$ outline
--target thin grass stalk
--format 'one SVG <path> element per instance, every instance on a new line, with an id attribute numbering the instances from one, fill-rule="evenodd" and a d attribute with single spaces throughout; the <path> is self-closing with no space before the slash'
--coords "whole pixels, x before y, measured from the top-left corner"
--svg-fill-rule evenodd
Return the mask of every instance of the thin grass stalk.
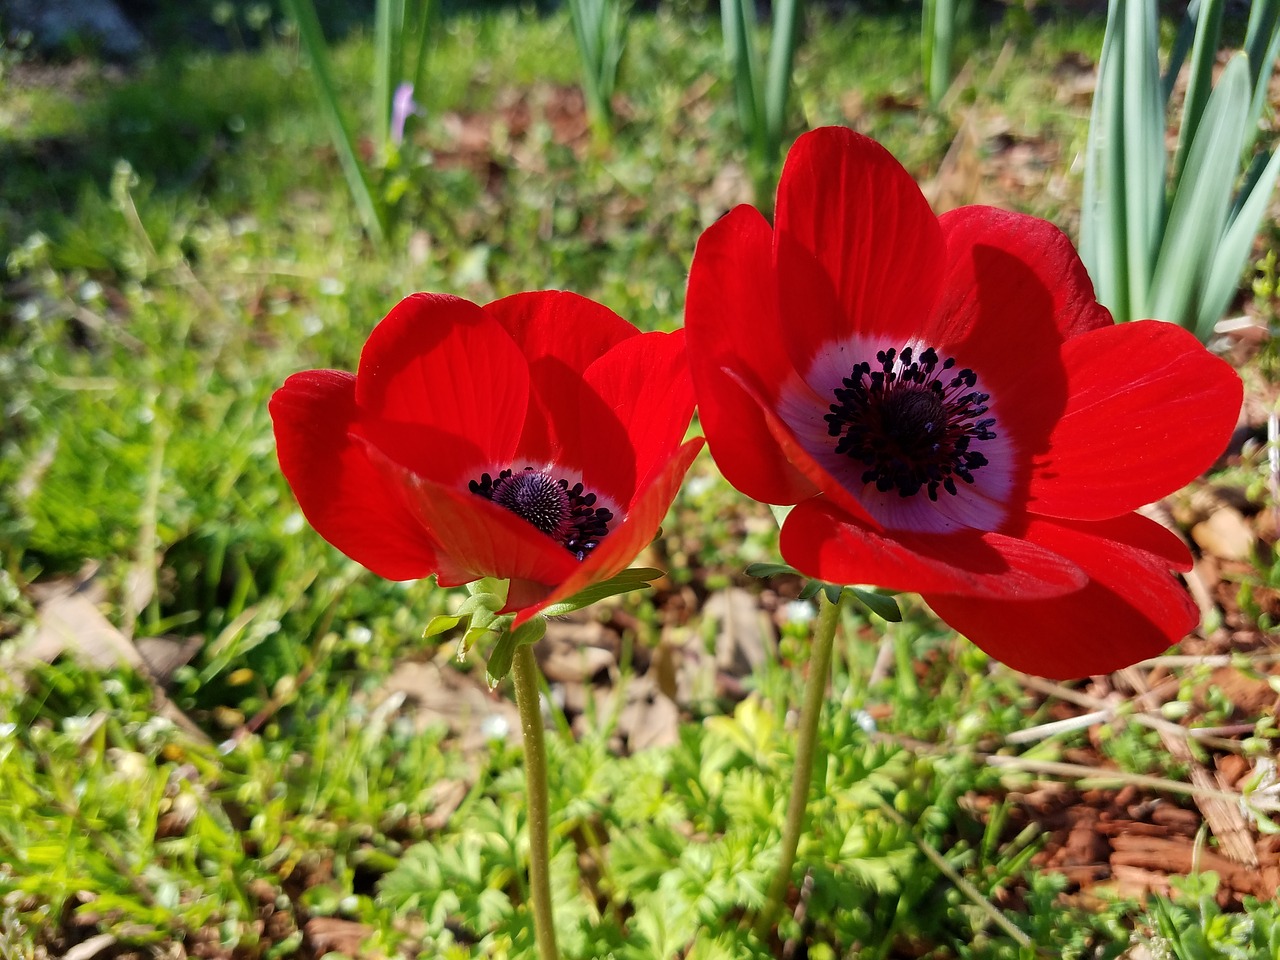
<path id="1" fill-rule="evenodd" d="M 800 720 L 795 765 L 782 839 L 780 860 L 767 894 L 765 906 L 757 918 L 756 933 L 762 939 L 766 938 L 776 922 L 791 880 L 800 838 L 803 832 L 817 748 L 819 724 L 830 672 L 835 634 L 839 623 L 841 603 L 831 603 L 824 589 L 818 592 L 819 612 L 814 632 L 813 645 Z"/>
<path id="2" fill-rule="evenodd" d="M 300 42 L 310 63 L 326 124 L 360 219 L 371 238 L 379 244 L 385 242 L 386 232 L 385 215 L 375 199 L 363 167 L 359 159 L 354 139 L 339 107 L 335 84 L 330 70 L 325 42 L 312 0 L 283 0 L 284 8 L 298 26 Z"/>
<path id="3" fill-rule="evenodd" d="M 539 960 L 557 960 L 558 955 L 551 896 L 549 862 L 549 807 L 545 734 L 542 721 L 539 691 L 539 671 L 531 644 L 522 643 L 516 647 L 512 664 L 512 674 L 522 731 L 526 778 L 526 800 L 528 816 L 530 895 Z"/>

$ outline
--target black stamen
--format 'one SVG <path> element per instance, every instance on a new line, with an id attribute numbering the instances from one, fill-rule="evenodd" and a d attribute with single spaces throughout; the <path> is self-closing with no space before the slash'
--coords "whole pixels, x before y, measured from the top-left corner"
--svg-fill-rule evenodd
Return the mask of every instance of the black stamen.
<path id="1" fill-rule="evenodd" d="M 954 477 L 971 485 L 974 471 L 989 463 L 984 454 L 969 449 L 971 442 L 995 439 L 995 417 L 978 418 L 988 413 L 989 394 L 977 390 L 977 374 L 963 367 L 943 381 L 938 375 L 957 367 L 953 357 L 941 361 L 935 348 L 927 347 L 917 354 L 908 345 L 899 350 L 888 348 L 875 353 L 880 369 L 873 371 L 869 362 L 861 361 L 833 392 L 834 400 L 825 416 L 830 436 L 837 439 L 835 451 L 866 467 L 860 478 L 883 493 L 895 488 L 904 499 L 923 490 L 935 502 L 940 489 L 954 496 L 958 490 Z"/>
<path id="2" fill-rule="evenodd" d="M 581 561 L 596 548 L 609 531 L 608 525 L 615 517 L 610 509 L 595 506 L 598 497 L 593 493 L 584 493 L 584 485 L 579 482 L 570 487 L 568 481 L 536 470 L 531 466 L 517 472 L 510 469 L 501 471 L 496 479 L 486 472 L 477 480 L 471 480 L 467 486 L 470 491 L 511 511 L 560 543 Z"/>

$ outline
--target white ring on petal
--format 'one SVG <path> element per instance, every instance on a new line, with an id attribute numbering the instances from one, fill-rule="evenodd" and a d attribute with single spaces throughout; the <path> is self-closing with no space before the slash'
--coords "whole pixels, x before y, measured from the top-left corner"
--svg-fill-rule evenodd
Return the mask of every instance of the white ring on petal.
<path id="1" fill-rule="evenodd" d="M 867 362 L 874 371 L 882 368 L 875 355 L 882 349 L 910 347 L 917 358 L 931 344 L 915 339 L 902 343 L 857 334 L 820 347 L 804 379 L 794 378 L 781 388 L 776 412 L 808 453 L 866 508 L 867 512 L 887 529 L 924 533 L 945 533 L 963 529 L 998 530 L 1008 515 L 1006 503 L 1015 486 L 1016 447 L 1002 426 L 998 400 L 994 395 L 985 403 L 989 411 L 982 418 L 995 417 L 995 439 L 971 441 L 969 450 L 983 453 L 988 463 L 972 471 L 973 484 L 956 478 L 957 493 L 953 495 L 940 488 L 937 501 L 931 501 L 924 490 L 903 498 L 897 490 L 879 491 L 874 482 L 863 483 L 864 464 L 834 451 L 838 438 L 830 436 L 825 417 L 835 399 L 835 391 L 858 363 Z M 971 368 L 978 377 L 978 389 L 987 392 L 979 365 L 956 356 L 956 369 Z M 951 355 L 934 346 L 942 360 Z M 901 360 L 896 360 L 895 369 L 902 369 Z"/>

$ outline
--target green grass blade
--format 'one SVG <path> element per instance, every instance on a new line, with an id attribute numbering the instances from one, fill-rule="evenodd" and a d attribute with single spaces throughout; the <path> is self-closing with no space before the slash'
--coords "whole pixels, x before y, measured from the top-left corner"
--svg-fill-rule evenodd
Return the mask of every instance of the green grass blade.
<path id="1" fill-rule="evenodd" d="M 1250 148 L 1257 136 L 1258 124 L 1268 100 L 1269 83 L 1280 49 L 1280 0 L 1253 0 L 1244 49 L 1249 58 L 1252 96 L 1249 118 L 1249 137 L 1246 143 L 1246 149 Z"/>
<path id="2" fill-rule="evenodd" d="M 1220 39 L 1224 0 L 1203 0 L 1197 6 L 1198 13 L 1187 89 L 1174 168 L 1173 189 L 1176 193 L 1190 148 L 1212 89 L 1213 72 Z M 1190 22 L 1190 13 L 1186 22 Z"/>
<path id="3" fill-rule="evenodd" d="M 373 79 L 373 103 L 372 108 L 375 143 L 380 147 L 385 145 L 389 137 L 391 101 L 394 84 L 393 73 L 393 14 L 392 7 L 395 0 L 377 0 L 375 10 L 375 33 Z"/>
<path id="4" fill-rule="evenodd" d="M 1167 105 L 1172 93 L 1179 73 L 1187 55 L 1190 51 L 1200 23 L 1200 14 L 1202 7 L 1202 0 L 1192 0 L 1180 24 L 1171 49 L 1162 80 L 1162 96 Z"/>
<path id="5" fill-rule="evenodd" d="M 764 139 L 764 122 L 760 91 L 761 87 L 760 70 L 755 49 L 755 18 L 753 0 L 721 0 L 722 24 L 726 62 L 732 70 L 739 123 L 746 138 L 757 150 L 762 147 Z"/>
<path id="6" fill-rule="evenodd" d="M 1252 0 L 1246 35 L 1244 50 L 1249 57 L 1250 71 L 1250 88 L 1255 91 L 1258 87 L 1261 79 L 1270 75 L 1270 70 L 1267 64 L 1268 52 L 1272 50 L 1280 21 L 1280 0 Z"/>
<path id="7" fill-rule="evenodd" d="M 926 85 L 930 102 L 936 106 L 950 87 L 957 13 L 955 0 L 927 0 L 924 24 L 925 41 L 923 46 Z"/>
<path id="8" fill-rule="evenodd" d="M 297 24 L 301 43 L 309 60 L 322 108 L 322 112 L 360 218 L 370 236 L 379 244 L 385 240 L 385 225 L 380 207 L 375 199 L 363 167 L 360 163 L 353 136 L 343 116 L 337 99 L 336 88 L 329 65 L 326 46 L 312 0 L 283 0 L 284 8 Z"/>
<path id="9" fill-rule="evenodd" d="M 1280 172 L 1280 150 L 1269 155 L 1261 155 L 1257 160 L 1255 175 L 1246 181 L 1248 186 L 1241 191 L 1241 199 L 1216 250 L 1210 266 L 1196 322 L 1196 333 L 1203 340 L 1207 341 L 1216 323 L 1222 318 L 1238 288 L 1240 279 L 1253 247 L 1253 242 L 1265 215 Z"/>
<path id="10" fill-rule="evenodd" d="M 1080 253 L 1094 283 L 1099 300 L 1111 310 L 1119 323 L 1129 319 L 1125 226 L 1123 150 L 1124 117 L 1122 110 L 1122 68 L 1123 20 L 1119 5 L 1112 3 L 1109 9 L 1087 139 L 1081 218 Z"/>
<path id="11" fill-rule="evenodd" d="M 1115 189 L 1123 192 L 1125 211 L 1125 232 L 1130 312 L 1148 313 L 1151 272 L 1154 267 L 1164 221 L 1166 152 L 1164 147 L 1165 119 L 1160 87 L 1158 22 L 1154 0 L 1120 3 L 1124 9 L 1123 72 L 1123 180 Z"/>
<path id="12" fill-rule="evenodd" d="M 413 70 L 410 77 L 414 85 L 415 96 L 422 98 L 425 92 L 430 43 L 435 25 L 436 4 L 434 0 L 416 0 L 414 7 L 416 14 L 413 27 L 413 35 L 417 44 Z"/>
<path id="13" fill-rule="evenodd" d="M 1215 250 L 1223 234 L 1229 212 L 1232 187 L 1236 179 L 1249 102 L 1247 58 L 1239 54 L 1231 60 L 1209 98 L 1200 127 L 1190 149 L 1185 174 L 1172 203 L 1168 225 L 1153 276 L 1151 310 L 1152 315 L 1193 329 L 1196 325 L 1198 309 L 1210 260 L 1205 254 Z"/>
<path id="14" fill-rule="evenodd" d="M 793 66 L 801 8 L 801 0 L 775 0 L 773 8 L 773 22 L 764 95 L 765 143 L 768 164 L 772 165 L 776 163 L 785 124 L 787 105 L 792 84 Z"/>
<path id="15" fill-rule="evenodd" d="M 599 118 L 603 109 L 598 82 L 598 66 L 599 52 L 597 48 L 598 26 L 596 22 L 600 0 L 569 0 L 570 20 L 582 68 L 583 90 L 592 118 Z"/>
<path id="16" fill-rule="evenodd" d="M 603 134 L 607 134 L 612 120 L 612 99 L 623 50 L 628 22 L 628 12 L 625 0 L 569 0 L 570 17 L 583 68 L 583 86 L 593 124 Z"/>

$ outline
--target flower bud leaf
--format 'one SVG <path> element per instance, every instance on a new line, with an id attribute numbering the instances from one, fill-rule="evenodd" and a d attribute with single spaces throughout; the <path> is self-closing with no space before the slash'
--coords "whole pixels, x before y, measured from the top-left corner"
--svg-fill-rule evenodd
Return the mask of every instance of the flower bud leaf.
<path id="1" fill-rule="evenodd" d="M 470 652 L 476 642 L 496 633 L 497 632 L 486 627 L 472 625 L 465 633 L 459 645 L 459 658 Z"/>
<path id="2" fill-rule="evenodd" d="M 432 618 L 424 629 L 423 634 L 423 639 L 428 639 L 452 630 L 463 620 L 463 615 L 455 616 L 441 615 Z"/>
<path id="3" fill-rule="evenodd" d="M 489 655 L 486 670 L 490 686 L 494 687 L 505 678 L 512 668 L 515 652 L 519 644 L 517 637 L 518 631 L 508 631 L 502 633 Z"/>
<path id="4" fill-rule="evenodd" d="M 546 619 L 542 616 L 536 616 L 525 622 L 513 631 L 509 631 L 515 640 L 516 646 L 534 644 L 546 634 Z"/>
<path id="5" fill-rule="evenodd" d="M 758 562 L 750 564 L 745 568 L 745 572 L 748 576 L 762 579 L 782 575 L 800 575 L 796 569 L 785 563 Z"/>
<path id="6" fill-rule="evenodd" d="M 470 596 L 459 605 L 458 613 L 460 617 L 472 616 L 481 611 L 488 611 L 491 616 L 502 608 L 505 602 L 504 598 L 499 594 L 487 592 L 478 592 Z"/>

